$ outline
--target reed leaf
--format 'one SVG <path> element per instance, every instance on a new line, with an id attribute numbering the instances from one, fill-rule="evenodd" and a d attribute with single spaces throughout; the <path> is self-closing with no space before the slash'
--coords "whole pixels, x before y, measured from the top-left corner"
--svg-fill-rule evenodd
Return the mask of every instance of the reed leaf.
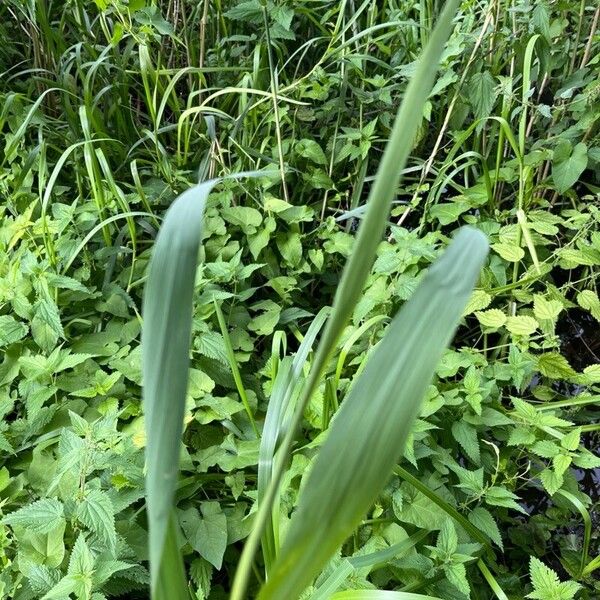
<path id="1" fill-rule="evenodd" d="M 480 231 L 466 227 L 461 229 L 442 257 L 433 265 L 411 298 L 394 319 L 331 424 L 329 434 L 317 457 L 312 471 L 298 501 L 298 508 L 291 520 L 288 533 L 270 577 L 259 594 L 259 600 L 296 599 L 326 564 L 330 557 L 360 522 L 387 481 L 404 448 L 406 440 L 443 351 L 451 340 L 477 279 L 488 249 L 487 239 Z"/>
<path id="2" fill-rule="evenodd" d="M 209 181 L 184 192 L 169 209 L 155 244 L 149 268 L 149 275 L 144 295 L 142 341 L 143 399 L 147 437 L 146 454 L 146 500 L 149 528 L 149 550 L 153 599 L 186 597 L 181 588 L 186 589 L 182 560 L 174 540 L 175 530 L 168 533 L 179 469 L 179 460 L 189 362 L 189 348 L 192 320 L 192 301 L 202 220 L 206 198 L 217 181 Z M 160 568 L 164 560 L 170 561 L 170 568 Z M 167 539 L 169 551 L 165 553 Z M 172 521 L 171 528 L 177 527 Z"/>
<path id="3" fill-rule="evenodd" d="M 253 529 L 244 548 L 232 587 L 231 600 L 244 600 L 252 567 L 252 562 L 268 520 L 278 487 L 284 472 L 285 458 L 289 455 L 296 432 L 301 422 L 304 410 L 318 384 L 330 356 L 361 295 L 366 280 L 370 271 L 387 222 L 390 208 L 415 136 L 423 117 L 423 107 L 431 91 L 443 49 L 452 27 L 452 21 L 460 0 L 448 0 L 441 14 L 409 84 L 395 120 L 391 135 L 384 153 L 368 198 L 366 214 L 360 226 L 352 253 L 344 269 L 334 300 L 331 317 L 328 321 L 288 432 L 281 444 L 280 459 L 273 469 L 271 481 L 262 502 L 259 506 Z"/>

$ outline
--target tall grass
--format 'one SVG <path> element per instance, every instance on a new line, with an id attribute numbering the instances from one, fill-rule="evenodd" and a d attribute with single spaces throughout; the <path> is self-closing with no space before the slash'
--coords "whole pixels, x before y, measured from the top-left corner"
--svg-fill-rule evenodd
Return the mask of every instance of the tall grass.
<path id="1" fill-rule="evenodd" d="M 262 599 L 297 598 L 326 563 L 333 552 L 354 529 L 387 480 L 398 458 L 440 355 L 451 338 L 488 250 L 484 236 L 475 230 L 463 230 L 394 321 L 332 423 L 280 552 L 274 531 L 271 552 L 277 554 L 268 579 L 258 596 Z M 189 190 L 169 209 L 154 249 L 144 299 L 143 355 L 144 401 L 148 437 L 147 456 L 147 499 L 150 530 L 150 555 L 153 597 L 159 599 L 186 595 L 180 559 L 173 555 L 174 524 L 172 510 L 176 481 L 187 377 L 194 282 L 204 203 L 215 182 L 209 181 Z M 280 427 L 281 444 L 272 466 L 251 535 L 246 543 L 232 588 L 232 600 L 244 599 L 253 558 L 270 515 L 292 444 L 305 407 L 316 388 L 343 329 L 360 296 L 383 233 L 391 203 L 414 138 L 458 2 L 450 0 L 431 35 L 403 101 L 371 192 L 365 216 L 344 272 L 311 369 L 290 419 L 282 419 L 288 412 L 289 397 L 271 404 L 266 421 Z M 280 417 L 270 418 L 275 409 Z"/>

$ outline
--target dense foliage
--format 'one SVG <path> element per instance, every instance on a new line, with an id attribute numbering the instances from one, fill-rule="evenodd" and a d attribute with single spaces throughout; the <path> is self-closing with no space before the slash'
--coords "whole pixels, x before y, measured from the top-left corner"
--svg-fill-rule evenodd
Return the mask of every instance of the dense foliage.
<path id="1" fill-rule="evenodd" d="M 405 1 L 164 0 L 7 0 L 0 5 L 0 196 L 0 511 L 0 598 L 147 598 L 149 581 L 144 484 L 145 433 L 141 409 L 141 305 L 150 252 L 164 213 L 178 194 L 200 180 L 255 170 L 259 176 L 225 179 L 208 198 L 195 288 L 192 349 L 177 513 L 192 592 L 197 599 L 225 599 L 256 509 L 260 432 L 277 373 L 288 366 L 321 306 L 330 305 L 398 105 L 442 3 Z M 451 349 L 444 355 L 395 474 L 363 522 L 305 597 L 319 599 L 336 590 L 376 588 L 428 594 L 449 600 L 482 599 L 592 600 L 600 595 L 598 517 L 600 481 L 596 408 L 600 381 L 600 309 L 596 269 L 600 266 L 599 9 L 590 2 L 464 2 L 460 10 L 372 271 L 322 385 L 312 397 L 280 493 L 277 528 L 283 537 L 300 489 L 331 420 L 387 326 L 460 224 L 469 224 L 486 233 L 493 247 Z M 255 590 L 271 557 L 265 548 L 255 561 Z"/>

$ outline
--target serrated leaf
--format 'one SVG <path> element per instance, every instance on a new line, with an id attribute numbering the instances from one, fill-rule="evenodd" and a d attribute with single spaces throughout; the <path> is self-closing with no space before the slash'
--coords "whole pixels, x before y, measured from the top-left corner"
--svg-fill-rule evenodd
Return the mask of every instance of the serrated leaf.
<path id="1" fill-rule="evenodd" d="M 530 575 L 534 590 L 525 597 L 535 600 L 572 600 L 577 592 L 582 586 L 574 581 L 561 582 L 556 572 L 548 567 L 538 559 L 532 556 L 530 559 Z"/>
<path id="2" fill-rule="evenodd" d="M 540 472 L 540 479 L 543 486 L 550 496 L 554 495 L 560 488 L 563 483 L 563 477 L 554 470 L 550 468 L 547 468 Z"/>
<path id="3" fill-rule="evenodd" d="M 565 449 L 571 451 L 575 451 L 579 447 L 581 432 L 581 428 L 576 428 L 569 432 L 568 434 L 564 435 L 560 441 L 560 445 Z"/>
<path id="4" fill-rule="evenodd" d="M 514 335 L 528 336 L 534 333 L 538 326 L 538 322 L 533 317 L 527 316 L 512 316 L 507 318 L 505 327 L 508 331 Z"/>
<path id="5" fill-rule="evenodd" d="M 484 70 L 473 74 L 470 79 L 467 88 L 468 97 L 476 119 L 480 119 L 489 116 L 493 107 L 496 98 L 495 89 L 495 82 L 494 78 L 488 70 Z"/>
<path id="6" fill-rule="evenodd" d="M 22 527 L 34 533 L 45 534 L 60 526 L 64 521 L 63 505 L 59 500 L 52 498 L 45 498 L 27 505 L 5 517 L 2 522 L 10 525 Z"/>
<path id="7" fill-rule="evenodd" d="M 556 444 L 548 440 L 543 440 L 537 442 L 532 446 L 531 451 L 535 454 L 541 457 L 550 459 L 556 456 L 560 453 L 560 447 Z"/>
<path id="8" fill-rule="evenodd" d="M 444 565 L 443 570 L 449 582 L 467 597 L 470 597 L 470 587 L 467 578 L 465 565 L 460 563 L 452 563 L 448 565 Z"/>
<path id="9" fill-rule="evenodd" d="M 482 290 L 475 290 L 471 296 L 463 312 L 463 316 L 468 315 L 476 311 L 480 311 L 486 308 L 490 304 L 492 299 L 491 295 L 486 292 Z"/>
<path id="10" fill-rule="evenodd" d="M 31 330 L 34 340 L 42 350 L 48 353 L 54 349 L 59 338 L 64 337 L 64 332 L 62 326 L 58 309 L 54 303 L 47 299 L 42 299 L 36 303 L 35 314 L 31 323 Z"/>
<path id="11" fill-rule="evenodd" d="M 28 328 L 26 324 L 18 321 L 11 316 L 7 315 L 2 315 L 0 318 L 0 347 L 15 343 L 23 338 L 28 332 Z"/>
<path id="12" fill-rule="evenodd" d="M 114 518 L 114 513 L 112 503 L 107 493 L 100 490 L 93 489 L 88 492 L 85 497 L 77 507 L 76 514 L 77 519 L 84 525 L 92 531 L 112 550 L 116 547 L 116 534 Z"/>
<path id="13" fill-rule="evenodd" d="M 536 294 L 534 297 L 534 314 L 537 319 L 544 320 L 555 321 L 558 317 L 563 307 L 560 301 L 554 300 L 546 300 L 543 296 Z"/>
<path id="14" fill-rule="evenodd" d="M 566 379 L 576 374 L 575 372 L 568 362 L 566 358 L 557 352 L 548 352 L 539 356 L 537 359 L 538 370 L 545 376 L 551 379 Z"/>
<path id="15" fill-rule="evenodd" d="M 503 544 L 499 528 L 492 514 L 486 509 L 482 507 L 477 507 L 468 514 L 469 521 L 485 534 L 503 551 Z"/>
<path id="16" fill-rule="evenodd" d="M 506 322 L 507 318 L 506 314 L 502 311 L 498 309 L 492 309 L 482 312 L 476 312 L 475 314 L 478 320 L 484 327 L 488 328 L 497 329 L 503 326 Z"/>
<path id="17" fill-rule="evenodd" d="M 577 302 L 581 308 L 588 311 L 593 315 L 596 320 L 600 321 L 600 300 L 595 292 L 591 290 L 583 290 L 577 294 Z"/>
<path id="18" fill-rule="evenodd" d="M 478 464 L 480 463 L 480 449 L 476 429 L 464 420 L 458 420 L 453 423 L 452 428 L 452 433 L 455 439 L 463 449 L 471 460 Z"/>
<path id="19" fill-rule="evenodd" d="M 498 506 L 510 508 L 526 514 L 526 511 L 515 501 L 520 498 L 505 488 L 500 486 L 492 486 L 485 492 L 485 501 L 492 506 Z"/>

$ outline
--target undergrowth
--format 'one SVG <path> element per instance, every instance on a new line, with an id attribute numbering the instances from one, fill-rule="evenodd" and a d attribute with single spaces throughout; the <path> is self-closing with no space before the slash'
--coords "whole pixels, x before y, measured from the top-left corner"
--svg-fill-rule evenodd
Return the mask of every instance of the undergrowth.
<path id="1" fill-rule="evenodd" d="M 141 307 L 150 253 L 166 210 L 183 190 L 214 177 L 225 177 L 207 200 L 195 287 L 190 372 L 176 501 L 182 548 L 193 598 L 226 599 L 256 508 L 260 434 L 278 373 L 306 348 L 305 376 L 314 358 L 308 328 L 321 306 L 331 305 L 401 98 L 442 6 L 438 0 L 359 2 L 353 0 L 283 1 L 7 0 L 0 5 L 0 352 L 0 598 L 147 598 L 149 581 L 144 482 L 145 433 L 141 403 Z M 452 345 L 442 358 L 393 477 L 361 524 L 305 595 L 318 600 L 336 591 L 378 588 L 437 596 L 446 600 L 483 599 L 593 600 L 600 594 L 598 519 L 600 468 L 597 408 L 600 379 L 600 309 L 596 270 L 600 264 L 599 12 L 593 2 L 463 2 L 423 115 L 374 265 L 319 388 L 310 399 L 281 489 L 276 528 L 283 540 L 302 485 L 332 420 L 391 321 L 460 225 L 473 225 L 489 238 L 492 249 Z M 270 567 L 267 551 L 254 559 L 252 596 Z M 226 177 L 252 171 L 254 177 Z"/>

